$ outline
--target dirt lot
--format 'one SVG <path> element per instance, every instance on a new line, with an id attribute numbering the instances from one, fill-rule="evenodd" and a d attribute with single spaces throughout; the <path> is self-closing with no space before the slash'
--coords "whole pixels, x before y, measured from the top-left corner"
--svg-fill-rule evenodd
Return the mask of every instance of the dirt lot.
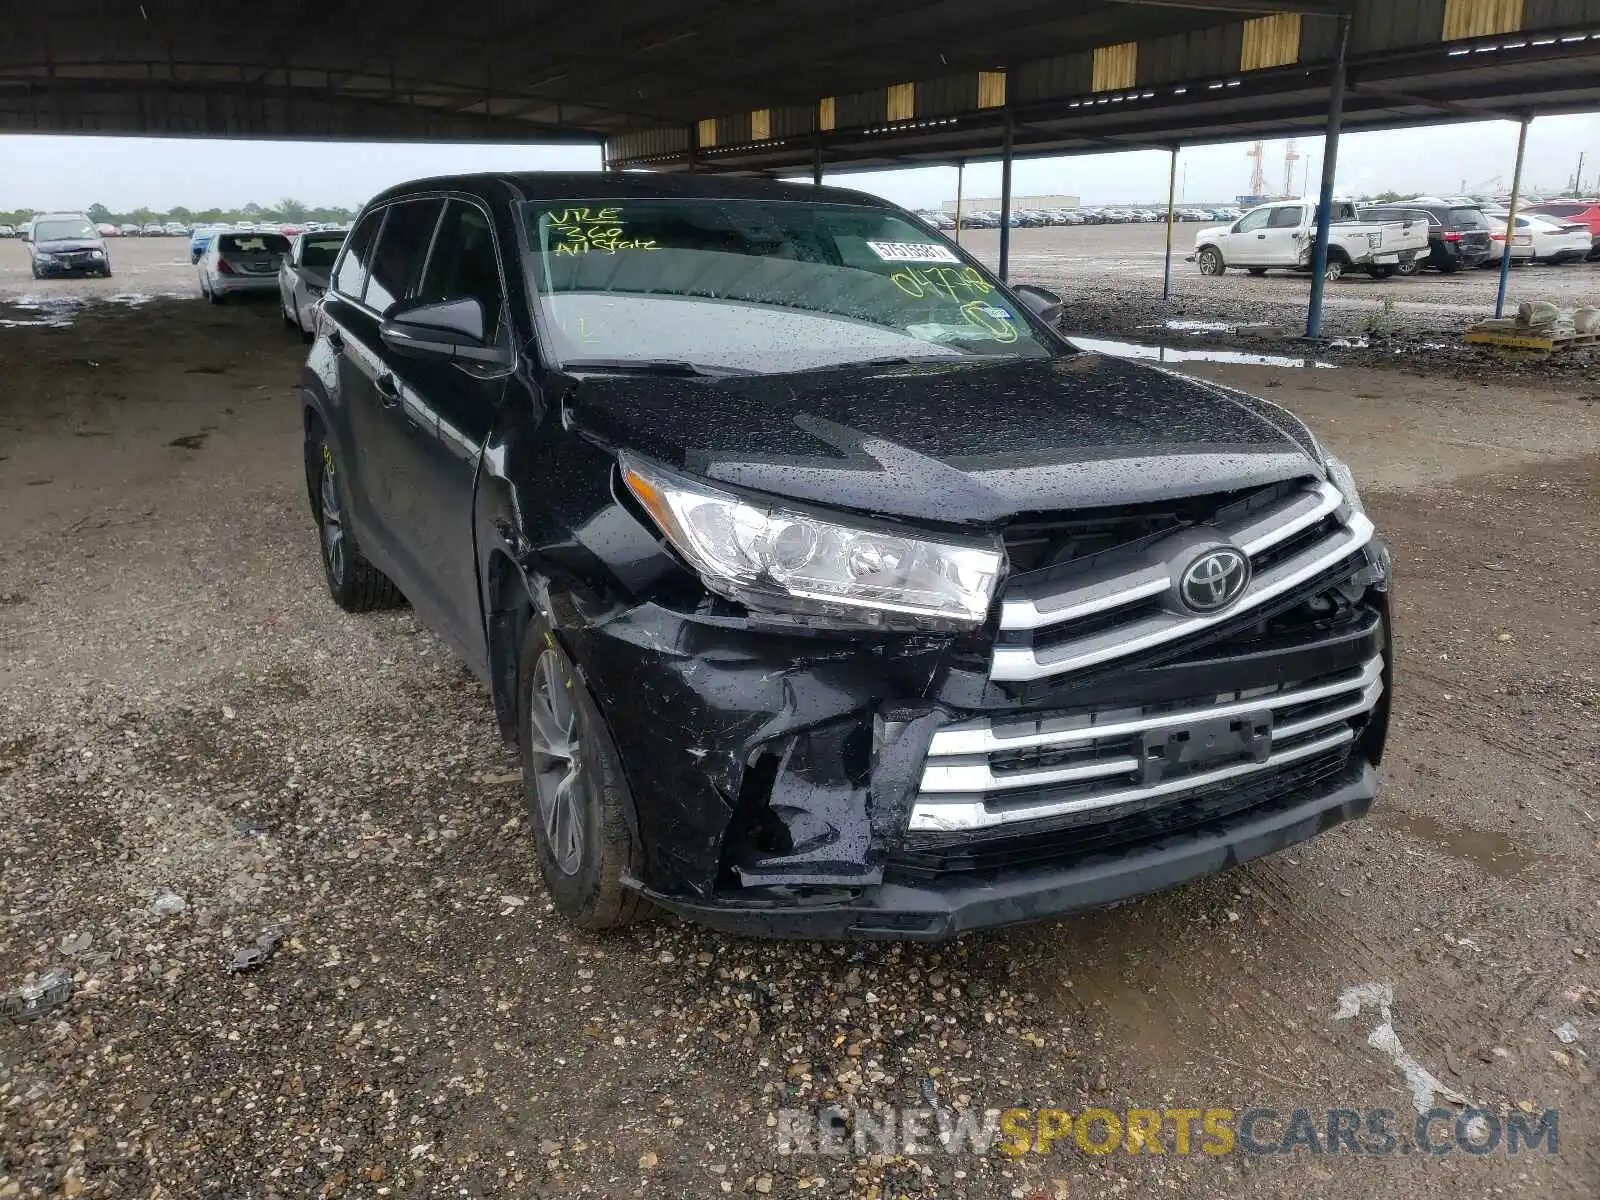
<path id="1" fill-rule="evenodd" d="M 1593 1056 L 1600 1043 L 1600 538 L 1600 391 L 1591 379 L 1518 373 L 1465 378 L 1409 369 L 1189 366 L 1291 406 L 1352 462 L 1398 558 L 1398 693 L 1384 799 L 1372 818 L 1219 878 L 1090 915 L 928 947 L 741 942 L 658 917 L 607 939 L 573 934 L 548 911 L 519 809 L 516 757 L 498 741 L 485 691 L 408 612 L 350 618 L 326 598 L 300 476 L 293 388 L 301 352 L 270 306 L 155 302 L 0 309 L 0 993 L 56 966 L 72 973 L 77 992 L 44 1020 L 0 1023 L 0 1196 L 217 1197 L 393 1196 L 1316 1197 L 1592 1197 L 1600 1187 Z M 1410 1156 L 1179 1154 L 1091 1156 L 1064 1142 L 1053 1156 L 780 1157 L 774 1127 L 780 1107 L 1296 1109 L 1392 1108 L 1409 1131 L 1413 1096 L 1373 1011 L 1335 1021 L 1340 994 L 1364 983 L 1392 984 L 1392 1034 L 1442 1088 L 1497 1116 L 1560 1108 L 1558 1153 Z M 114 294 L 188 290 L 180 242 L 115 245 Z M 14 244 L 0 243 L 0 290 L 35 297 L 107 289 L 27 281 Z M 227 973 L 234 951 L 281 922 L 284 940 L 256 971 Z M 1428 278 L 1386 289 L 1477 286 Z M 1099 269 L 1067 261 L 1068 279 Z"/>

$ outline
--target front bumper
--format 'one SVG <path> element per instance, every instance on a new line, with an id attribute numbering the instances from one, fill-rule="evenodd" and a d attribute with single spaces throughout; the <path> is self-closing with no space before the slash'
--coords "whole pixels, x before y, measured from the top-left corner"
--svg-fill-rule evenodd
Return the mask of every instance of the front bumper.
<path id="1" fill-rule="evenodd" d="M 1376 768 L 1362 759 L 1341 783 L 1331 791 L 1191 829 L 1167 839 L 1082 859 L 1066 866 L 1011 872 L 986 880 L 913 884 L 888 881 L 847 902 L 810 904 L 702 902 L 639 888 L 648 899 L 677 914 L 728 933 L 774 937 L 942 940 L 965 931 L 1032 921 L 1105 905 L 1202 878 L 1292 846 L 1367 813 L 1377 795 Z"/>
<path id="2" fill-rule="evenodd" d="M 634 801 L 631 819 L 642 857 L 629 885 L 661 907 L 722 930 L 764 936 L 942 939 L 966 930 L 1037 919 L 1104 904 L 1198 878 L 1291 845 L 1367 812 L 1377 793 L 1375 774 L 1387 729 L 1388 690 L 1352 724 L 1352 735 L 1338 752 L 1262 771 L 1187 791 L 1085 815 L 1065 812 L 987 830 L 941 830 L 915 819 L 926 803 L 926 774 L 937 735 L 977 720 L 1012 724 L 1087 705 L 1101 711 L 1161 708 L 1180 698 L 1268 692 L 1300 681 L 1340 677 L 1381 662 L 1384 681 L 1391 677 L 1387 595 L 1373 590 L 1364 619 L 1337 634 L 1239 651 L 1229 643 L 1181 647 L 1108 666 L 1084 680 L 1003 685 L 991 680 L 985 654 L 949 635 L 887 635 L 844 639 L 756 629 L 743 622 L 646 605 L 595 621 L 558 607 L 556 626 L 607 719 Z M 1303 706 L 1284 717 L 1285 728 L 1306 722 Z"/>
<path id="3" fill-rule="evenodd" d="M 104 273 L 109 267 L 109 259 L 103 256 L 97 259 L 80 259 L 68 261 L 57 258 L 48 262 L 34 261 L 34 265 L 40 275 L 45 277 L 52 276 L 97 275 Z"/>

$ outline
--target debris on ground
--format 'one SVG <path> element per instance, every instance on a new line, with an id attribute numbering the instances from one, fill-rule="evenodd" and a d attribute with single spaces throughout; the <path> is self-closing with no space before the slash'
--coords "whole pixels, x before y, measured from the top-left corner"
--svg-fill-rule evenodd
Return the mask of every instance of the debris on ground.
<path id="1" fill-rule="evenodd" d="M 69 956 L 76 956 L 88 950 L 93 944 L 94 940 L 93 935 L 84 930 L 74 934 L 64 936 L 59 943 L 59 947 L 62 953 Z"/>
<path id="2" fill-rule="evenodd" d="M 187 910 L 187 902 L 183 897 L 172 892 L 167 892 L 155 898 L 149 906 L 149 911 L 153 916 L 160 918 L 179 915 Z"/>
<path id="3" fill-rule="evenodd" d="M 252 970 L 263 965 L 270 959 L 286 932 L 285 926 L 280 925 L 267 927 L 255 938 L 254 942 L 235 951 L 232 959 L 226 967 L 227 973 L 234 974 Z"/>
<path id="4" fill-rule="evenodd" d="M 19 1022 L 33 1021 L 47 1015 L 66 1003 L 74 992 L 74 982 L 70 973 L 60 969 L 53 969 L 7 993 L 0 995 L 0 1014 Z"/>
<path id="5" fill-rule="evenodd" d="M 1559 1041 L 1567 1045 L 1575 1044 L 1580 1039 L 1580 1034 L 1577 1028 L 1570 1020 L 1556 1027 L 1552 1031 Z"/>
<path id="6" fill-rule="evenodd" d="M 1369 1046 L 1387 1056 L 1404 1077 L 1416 1111 L 1424 1115 L 1433 1109 L 1435 1093 L 1457 1105 L 1464 1105 L 1468 1102 L 1463 1094 L 1443 1083 L 1405 1051 L 1393 1027 L 1391 1009 L 1395 998 L 1391 984 L 1366 983 L 1347 988 L 1341 995 L 1332 1019 L 1349 1020 L 1368 1008 L 1376 1009 L 1380 1019 L 1369 1035 L 1367 1041 Z"/>

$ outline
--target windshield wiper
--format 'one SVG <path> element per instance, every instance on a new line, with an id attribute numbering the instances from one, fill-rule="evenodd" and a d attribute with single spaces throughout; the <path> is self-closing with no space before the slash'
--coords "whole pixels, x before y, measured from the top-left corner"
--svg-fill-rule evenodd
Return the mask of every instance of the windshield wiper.
<path id="1" fill-rule="evenodd" d="M 585 371 L 673 376 L 715 377 L 753 375 L 757 372 L 741 368 L 704 365 L 682 360 L 577 359 L 564 361 L 561 368 L 568 373 Z"/>

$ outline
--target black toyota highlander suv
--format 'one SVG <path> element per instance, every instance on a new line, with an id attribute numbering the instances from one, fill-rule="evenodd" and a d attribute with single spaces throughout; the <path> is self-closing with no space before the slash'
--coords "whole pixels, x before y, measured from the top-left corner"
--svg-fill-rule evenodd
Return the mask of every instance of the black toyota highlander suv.
<path id="1" fill-rule="evenodd" d="M 693 176 L 528 174 L 434 179 L 390 189 L 365 208 L 335 265 L 304 376 L 305 470 L 330 592 L 352 612 L 406 601 L 485 681 L 504 736 L 519 742 L 533 837 L 552 902 L 570 920 L 592 929 L 623 922 L 644 899 L 720 928 L 761 934 L 932 938 L 1101 904 L 1208 874 L 1304 840 L 1370 808 L 1389 719 L 1388 559 L 1347 470 L 1286 410 L 1225 387 L 1078 350 L 1054 332 L 1061 302 L 1043 289 L 1006 286 L 907 212 L 856 192 Z"/>

